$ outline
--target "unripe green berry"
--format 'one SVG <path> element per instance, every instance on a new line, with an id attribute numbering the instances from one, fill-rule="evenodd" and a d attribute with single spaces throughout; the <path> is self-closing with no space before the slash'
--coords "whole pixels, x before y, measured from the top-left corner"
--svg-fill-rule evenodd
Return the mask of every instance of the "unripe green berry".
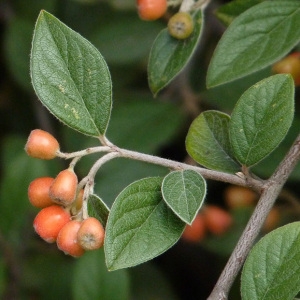
<path id="1" fill-rule="evenodd" d="M 173 37 L 177 39 L 185 39 L 187 38 L 192 34 L 194 27 L 193 19 L 189 13 L 185 12 L 179 12 L 175 14 L 169 19 L 168 26 L 168 28 L 169 34 Z"/>

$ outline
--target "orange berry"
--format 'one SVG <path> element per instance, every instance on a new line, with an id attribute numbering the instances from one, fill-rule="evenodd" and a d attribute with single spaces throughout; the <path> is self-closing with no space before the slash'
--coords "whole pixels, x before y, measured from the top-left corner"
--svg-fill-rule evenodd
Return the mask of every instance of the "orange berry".
<path id="1" fill-rule="evenodd" d="M 59 150 L 59 144 L 57 140 L 49 133 L 45 131 L 38 129 L 34 129 L 36 130 L 32 130 L 28 138 L 27 142 L 25 146 L 25 150 L 29 156 L 36 158 L 48 160 L 52 159 L 56 157 Z"/>
<path id="2" fill-rule="evenodd" d="M 55 242 L 60 231 L 63 226 L 70 221 L 70 214 L 64 209 L 60 206 L 56 205 L 52 205 L 42 209 L 36 216 L 33 223 L 34 228 L 37 234 L 48 243 L 52 243 Z"/>
<path id="3" fill-rule="evenodd" d="M 34 206 L 39 208 L 43 208 L 55 204 L 52 200 L 49 195 L 49 190 L 54 180 L 54 178 L 48 177 L 41 177 L 36 179 L 31 182 L 28 188 L 28 196 L 30 203 Z"/>
<path id="4" fill-rule="evenodd" d="M 188 38 L 192 33 L 194 28 L 194 24 L 193 19 L 189 13 L 185 12 L 178 12 L 171 17 L 168 22 L 168 30 L 170 35 L 175 38 L 180 40 Z"/>
<path id="5" fill-rule="evenodd" d="M 300 52 L 294 52 L 273 65 L 272 69 L 273 73 L 279 74 L 284 73 L 290 73 L 293 78 L 296 86 L 300 86 Z"/>
<path id="6" fill-rule="evenodd" d="M 192 242 L 198 242 L 204 239 L 206 232 L 206 228 L 203 216 L 202 214 L 198 214 L 194 220 L 191 225 L 187 225 L 182 235 L 182 239 Z"/>
<path id="7" fill-rule="evenodd" d="M 277 207 L 273 207 L 269 213 L 265 221 L 262 229 L 266 232 L 270 232 L 271 231 L 277 227 L 280 221 L 280 212 L 278 208 Z"/>
<path id="8" fill-rule="evenodd" d="M 167 1 L 165 0 L 137 0 L 137 6 L 139 17 L 143 20 L 151 21 L 154 20 L 161 18 L 165 13 L 167 9 Z"/>
<path id="9" fill-rule="evenodd" d="M 233 222 L 232 216 L 226 211 L 223 209 L 217 206 L 213 205 L 207 205 L 203 210 L 203 214 L 205 223 L 208 230 L 212 233 L 216 235 L 221 235 L 225 233 L 231 226 Z"/>
<path id="10" fill-rule="evenodd" d="M 247 207 L 253 206 L 257 200 L 257 194 L 253 191 L 248 188 L 242 186 L 238 186 L 232 185 L 225 189 L 224 194 L 224 199 L 229 208 L 234 209 L 234 208 Z"/>
<path id="11" fill-rule="evenodd" d="M 78 242 L 77 238 L 77 234 L 79 229 L 81 225 L 81 221 L 76 220 L 72 220 L 66 224 L 65 225 L 60 231 L 57 238 L 57 244 L 58 248 L 66 254 L 70 255 L 74 257 L 79 257 L 83 255 L 85 251 L 84 250 Z"/>
<path id="12" fill-rule="evenodd" d="M 74 171 L 73 169 L 66 169 L 62 171 L 61 171 L 54 180 L 53 184 L 50 187 L 49 194 L 53 201 L 61 205 L 66 206 L 70 204 L 75 200 L 77 188 L 78 180 L 77 176 Z"/>
<path id="13" fill-rule="evenodd" d="M 93 250 L 98 249 L 102 247 L 104 242 L 104 237 L 105 233 L 104 229 L 102 225 L 97 219 L 93 217 L 89 217 L 83 221 L 77 235 L 77 238 L 80 245 L 86 250 Z"/>

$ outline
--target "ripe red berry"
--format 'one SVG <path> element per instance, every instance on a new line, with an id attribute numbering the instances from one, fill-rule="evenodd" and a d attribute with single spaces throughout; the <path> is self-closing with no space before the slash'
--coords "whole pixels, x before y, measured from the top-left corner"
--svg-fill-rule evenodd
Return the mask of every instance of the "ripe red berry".
<path id="1" fill-rule="evenodd" d="M 64 209 L 60 206 L 56 205 L 52 205 L 42 209 L 36 216 L 33 223 L 34 228 L 37 234 L 48 243 L 52 243 L 55 242 L 60 231 L 63 226 L 70 221 L 70 216 L 69 212 Z"/>
<path id="2" fill-rule="evenodd" d="M 28 196 L 30 203 L 34 206 L 39 208 L 43 208 L 55 204 L 52 200 L 49 195 L 49 190 L 54 180 L 54 178 L 48 177 L 41 177 L 36 179 L 31 182 L 28 188 Z"/>
<path id="3" fill-rule="evenodd" d="M 74 257 L 79 257 L 83 255 L 85 251 L 78 242 L 77 238 L 77 234 L 79 229 L 81 225 L 81 222 L 77 220 L 73 220 L 69 222 L 60 230 L 60 231 L 57 238 L 57 244 L 58 248 L 66 254 L 70 255 Z"/>
<path id="4" fill-rule="evenodd" d="M 175 14 L 169 19 L 168 26 L 168 28 L 169 34 L 173 37 L 177 39 L 185 39 L 189 37 L 192 33 L 194 28 L 194 24 L 193 19 L 189 13 L 185 12 L 179 12 Z"/>
<path id="5" fill-rule="evenodd" d="M 165 13 L 167 9 L 167 1 L 165 0 L 137 0 L 137 6 L 139 17 L 143 20 L 151 21 L 154 20 L 161 18 Z"/>
<path id="6" fill-rule="evenodd" d="M 182 235 L 182 239 L 183 239 L 190 242 L 198 242 L 202 240 L 205 236 L 206 232 L 206 228 L 203 216 L 202 214 L 198 214 L 191 225 L 187 225 Z"/>
<path id="7" fill-rule="evenodd" d="M 77 188 L 78 180 L 77 176 L 74 171 L 73 169 L 65 169 L 58 174 L 54 180 L 53 184 L 50 187 L 49 194 L 53 201 L 59 204 L 64 206 L 68 206 L 70 204 L 75 200 Z"/>
<path id="8" fill-rule="evenodd" d="M 59 144 L 57 140 L 49 133 L 45 131 L 38 129 L 34 129 L 36 130 L 32 130 L 28 138 L 27 142 L 25 146 L 25 150 L 29 156 L 36 158 L 48 160 L 55 158 L 57 154 L 57 151 L 59 151 Z"/>
<path id="9" fill-rule="evenodd" d="M 102 225 L 97 219 L 93 217 L 89 217 L 83 221 L 77 235 L 78 241 L 81 246 L 86 250 L 93 250 L 98 249 L 102 247 L 104 242 L 104 237 L 105 233 L 104 229 Z"/>
<path id="10" fill-rule="evenodd" d="M 273 73 L 279 74 L 284 73 L 290 73 L 293 78 L 296 86 L 300 86 L 300 52 L 294 52 L 273 65 L 272 69 Z"/>
<path id="11" fill-rule="evenodd" d="M 203 214 L 205 223 L 208 230 L 212 233 L 216 235 L 221 235 L 225 233 L 231 226 L 233 222 L 232 216 L 226 211 L 223 209 L 217 206 L 213 205 L 207 205 L 203 210 Z"/>

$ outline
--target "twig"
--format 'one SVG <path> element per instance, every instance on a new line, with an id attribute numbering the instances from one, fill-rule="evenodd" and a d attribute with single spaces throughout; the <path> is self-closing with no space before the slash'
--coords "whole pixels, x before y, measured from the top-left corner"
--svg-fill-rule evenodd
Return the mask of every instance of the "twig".
<path id="1" fill-rule="evenodd" d="M 257 237 L 266 218 L 277 198 L 283 186 L 300 158 L 300 133 L 294 143 L 285 157 L 269 180 L 266 181 L 259 201 L 243 233 L 238 242 L 216 284 L 208 300 L 226 300 L 230 289 L 244 262 Z"/>

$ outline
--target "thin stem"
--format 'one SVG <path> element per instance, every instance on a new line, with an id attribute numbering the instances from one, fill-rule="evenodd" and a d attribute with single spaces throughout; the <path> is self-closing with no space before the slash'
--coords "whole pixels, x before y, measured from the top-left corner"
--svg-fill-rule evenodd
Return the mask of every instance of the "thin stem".
<path id="1" fill-rule="evenodd" d="M 283 186 L 300 158 L 300 133 L 287 154 L 274 173 L 265 184 L 259 201 L 245 229 L 219 278 L 208 300 L 226 300 L 230 289 L 244 262 L 249 252 L 256 240 L 267 216 L 276 200 Z"/>
<path id="2" fill-rule="evenodd" d="M 88 148 L 83 150 L 70 153 L 64 153 L 59 151 L 57 154 L 57 156 L 61 158 L 68 159 L 79 157 L 82 157 L 93 153 L 108 152 L 111 150 L 111 147 L 107 146 L 97 146 L 99 147 L 94 147 Z"/>
<path id="3" fill-rule="evenodd" d="M 188 164 L 175 161 L 155 156 L 141 153 L 129 150 L 114 147 L 115 151 L 118 151 L 120 157 L 128 158 L 149 163 L 158 165 L 166 167 L 173 170 L 193 170 L 201 174 L 205 178 L 229 183 L 243 186 L 250 187 L 260 192 L 264 184 L 262 180 L 258 179 L 253 179 L 250 185 L 248 180 L 240 173 L 235 175 L 227 173 L 211 170 L 196 166 L 193 166 Z"/>
<path id="4" fill-rule="evenodd" d="M 89 196 L 89 195 L 93 193 L 94 185 L 94 179 L 96 175 L 97 172 L 102 165 L 111 160 L 114 158 L 118 157 L 121 155 L 117 152 L 112 152 L 103 156 L 97 160 L 90 170 L 87 176 L 81 180 L 80 185 L 85 184 L 83 199 L 82 212 L 83 219 L 86 219 L 88 216 L 87 200 Z"/>

